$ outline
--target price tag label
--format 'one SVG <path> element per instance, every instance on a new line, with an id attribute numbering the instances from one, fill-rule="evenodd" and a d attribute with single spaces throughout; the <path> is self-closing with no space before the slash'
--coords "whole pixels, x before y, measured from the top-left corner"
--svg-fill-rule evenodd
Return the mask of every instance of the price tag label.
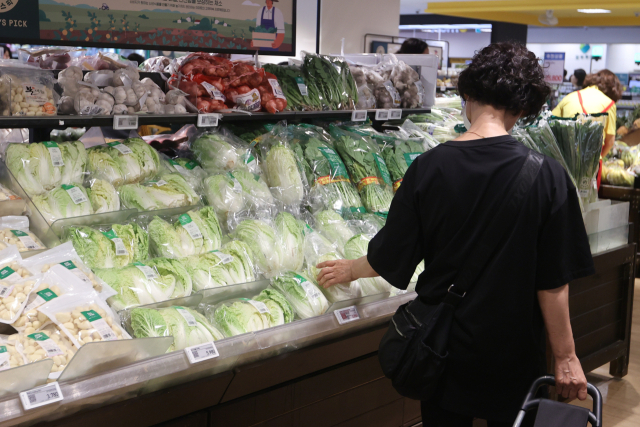
<path id="1" fill-rule="evenodd" d="M 270 312 L 269 311 L 266 305 L 262 302 L 249 299 L 245 298 L 239 298 L 242 300 L 249 303 L 250 304 L 257 310 L 262 314 L 266 314 Z"/>
<path id="2" fill-rule="evenodd" d="M 10 369 L 10 354 L 9 354 L 6 346 L 2 345 L 0 345 L 0 371 Z M 1 340 L 0 344 L 2 344 Z"/>
<path id="3" fill-rule="evenodd" d="M 26 232 L 19 230 L 10 230 L 12 234 L 13 234 L 24 244 L 26 248 L 31 250 L 40 249 L 40 245 L 36 243 L 35 242 Z"/>
<path id="4" fill-rule="evenodd" d="M 68 270 L 77 277 L 85 283 L 91 285 L 92 283 L 89 277 L 81 270 L 75 265 L 73 261 L 69 260 L 59 263 L 59 264 Z M 124 247 L 124 243 L 122 246 Z"/>
<path id="5" fill-rule="evenodd" d="M 300 283 L 305 292 L 307 296 L 310 300 L 314 300 L 320 298 L 322 294 L 321 293 L 319 289 L 313 284 L 307 281 L 303 281 L 305 282 Z"/>
<path id="6" fill-rule="evenodd" d="M 345 307 L 345 308 L 334 311 L 334 313 L 338 321 L 341 325 L 360 319 L 356 306 Z"/>
<path id="7" fill-rule="evenodd" d="M 114 230 L 113 229 L 111 230 L 102 234 L 106 236 L 106 237 L 113 241 L 115 246 L 116 256 L 124 256 L 128 255 L 128 252 L 124 244 L 122 239 L 118 237 Z"/>
<path id="8" fill-rule="evenodd" d="M 113 148 L 114 148 L 124 155 L 133 153 L 133 152 L 130 148 L 119 142 L 115 141 L 116 142 L 109 142 L 106 144 Z"/>
<path id="9" fill-rule="evenodd" d="M 43 144 L 49 150 L 51 161 L 53 166 L 59 167 L 64 166 L 64 163 L 60 149 L 56 143 L 52 141 L 44 141 Z"/>
<path id="10" fill-rule="evenodd" d="M 219 355 L 217 348 L 213 342 L 208 342 L 206 343 L 197 345 L 185 348 L 185 352 L 191 364 L 218 357 Z"/>
<path id="11" fill-rule="evenodd" d="M 113 128 L 117 130 L 121 130 L 136 129 L 138 128 L 138 116 L 134 115 L 115 115 L 113 121 Z"/>
<path id="12" fill-rule="evenodd" d="M 14 286 L 6 286 L 0 285 L 0 298 L 5 298 L 11 295 Z"/>
<path id="13" fill-rule="evenodd" d="M 397 120 L 402 118 L 402 109 L 389 109 L 389 120 Z"/>
<path id="14" fill-rule="evenodd" d="M 216 255 L 220 258 L 222 264 L 226 264 L 225 265 L 233 261 L 233 256 L 222 252 L 218 250 L 214 250 L 210 252 L 217 254 Z"/>
<path id="15" fill-rule="evenodd" d="M 193 240 L 202 238 L 203 236 L 197 225 L 188 214 L 183 214 L 179 216 L 179 221 L 183 227 L 188 233 Z"/>
<path id="16" fill-rule="evenodd" d="M 62 350 L 46 333 L 42 332 L 37 332 L 26 336 L 36 341 L 38 345 L 42 348 L 49 357 L 60 356 L 65 354 Z"/>
<path id="17" fill-rule="evenodd" d="M 367 111 L 365 110 L 354 110 L 352 113 L 351 121 L 359 122 L 362 121 L 366 121 L 367 117 Z"/>
<path id="18" fill-rule="evenodd" d="M 32 310 L 57 297 L 58 295 L 50 289 L 47 288 L 37 292 L 35 299 L 28 304 L 24 309 L 25 313 Z"/>
<path id="19" fill-rule="evenodd" d="M 5 281 L 9 283 L 12 283 L 22 279 L 22 277 L 12 269 L 8 266 L 1 269 L 0 270 L 0 280 Z"/>
<path id="20" fill-rule="evenodd" d="M 198 114 L 197 125 L 199 127 L 214 127 L 218 125 L 218 122 L 220 118 L 220 114 L 212 113 L 209 113 L 205 114 Z"/>
<path id="21" fill-rule="evenodd" d="M 308 94 L 308 88 L 303 78 L 301 77 L 296 77 L 295 79 L 301 95 L 303 96 L 307 96 Z"/>
<path id="22" fill-rule="evenodd" d="M 164 180 L 160 180 L 156 181 L 151 181 L 149 182 L 159 187 L 167 184 L 168 183 Z"/>
<path id="23" fill-rule="evenodd" d="M 20 393 L 19 395 L 25 410 L 28 410 L 63 400 L 63 396 L 58 382 L 54 382 L 49 384 Z"/>
<path id="24" fill-rule="evenodd" d="M 93 310 L 89 310 L 87 311 L 81 311 L 81 313 L 91 324 L 98 332 L 102 338 L 102 339 L 106 341 L 111 340 L 116 340 L 117 338 L 116 334 L 102 317 L 98 313 Z"/>
<path id="25" fill-rule="evenodd" d="M 145 276 L 148 280 L 156 279 L 158 276 L 154 269 L 139 262 L 135 262 L 134 264 Z"/>
<path id="26" fill-rule="evenodd" d="M 197 322 L 194 317 L 189 311 L 182 307 L 176 306 L 175 308 L 182 316 L 190 327 L 194 327 L 197 326 Z"/>
<path id="27" fill-rule="evenodd" d="M 73 202 L 77 205 L 84 202 L 88 202 L 88 199 L 84 193 L 77 186 L 71 185 L 62 184 L 61 187 L 67 191 Z"/>
<path id="28" fill-rule="evenodd" d="M 388 120 L 389 118 L 389 110 L 379 109 L 377 111 L 376 109 L 375 120 Z"/>

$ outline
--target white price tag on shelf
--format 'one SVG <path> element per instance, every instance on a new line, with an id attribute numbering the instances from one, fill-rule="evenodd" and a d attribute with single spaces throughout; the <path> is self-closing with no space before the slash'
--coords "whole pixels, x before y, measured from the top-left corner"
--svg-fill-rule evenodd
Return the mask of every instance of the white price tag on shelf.
<path id="1" fill-rule="evenodd" d="M 360 319 L 356 306 L 350 306 L 345 308 L 333 311 L 338 321 L 341 325 Z"/>
<path id="2" fill-rule="evenodd" d="M 389 109 L 389 120 L 397 120 L 402 118 L 402 109 Z"/>
<path id="3" fill-rule="evenodd" d="M 362 121 L 366 121 L 367 117 L 367 111 L 365 110 L 354 110 L 351 117 L 351 121 L 357 121 L 355 122 Z"/>
<path id="4" fill-rule="evenodd" d="M 19 393 L 24 409 L 28 410 L 63 400 L 63 396 L 58 382 L 54 382 L 43 386 Z"/>
<path id="5" fill-rule="evenodd" d="M 377 111 L 376 109 L 375 120 L 381 121 L 390 119 L 389 118 L 389 110 L 382 109 L 378 109 Z"/>
<path id="6" fill-rule="evenodd" d="M 185 348 L 185 352 L 191 364 L 214 358 L 220 356 L 215 345 L 213 342 L 208 342 L 206 343 L 197 345 Z"/>
<path id="7" fill-rule="evenodd" d="M 209 113 L 205 114 L 198 114 L 197 125 L 199 127 L 214 127 L 218 125 L 218 122 L 220 118 L 220 114 L 212 113 Z"/>
<path id="8" fill-rule="evenodd" d="M 114 115 L 113 122 L 113 128 L 117 130 L 121 130 L 136 129 L 138 128 L 138 115 Z"/>

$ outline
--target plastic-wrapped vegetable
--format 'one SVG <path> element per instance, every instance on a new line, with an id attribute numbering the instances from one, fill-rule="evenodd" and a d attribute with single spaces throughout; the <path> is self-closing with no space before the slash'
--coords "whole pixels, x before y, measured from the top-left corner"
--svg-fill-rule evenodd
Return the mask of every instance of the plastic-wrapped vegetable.
<path id="1" fill-rule="evenodd" d="M 156 269 L 160 277 L 160 280 L 165 283 L 174 287 L 171 297 L 176 298 L 185 297 L 191 295 L 193 286 L 191 277 L 183 265 L 181 261 L 162 257 L 149 260 L 146 264 L 150 267 Z"/>
<path id="2" fill-rule="evenodd" d="M 376 145 L 370 138 L 343 130 L 333 124 L 329 130 L 336 141 L 335 145 L 345 164 L 352 180 L 356 184 L 362 201 L 368 212 L 384 215 L 388 213 L 393 193 L 391 185 L 391 178 L 387 166 Z"/>
<path id="3" fill-rule="evenodd" d="M 277 237 L 277 248 L 281 262 L 281 268 L 294 271 L 301 271 L 303 266 L 304 260 L 303 245 L 304 247 L 304 234 L 303 229 L 304 225 L 300 222 L 291 214 L 287 212 L 279 212 L 275 219 L 275 229 Z"/>
<path id="4" fill-rule="evenodd" d="M 381 135 L 377 140 L 382 154 L 392 179 L 394 192 L 400 187 L 403 178 L 408 168 L 417 157 L 424 152 L 422 144 L 416 141 L 410 140 L 403 140 L 398 138 Z"/>
<path id="5" fill-rule="evenodd" d="M 29 230 L 29 218 L 25 216 L 6 216 L 0 218 L 0 250 L 5 249 L 10 245 L 13 245 L 17 247 L 18 251 L 22 252 L 47 248 L 43 244 L 36 235 Z"/>
<path id="6" fill-rule="evenodd" d="M 370 237 L 364 234 L 357 234 L 346 242 L 344 250 L 345 257 L 352 260 L 357 259 L 363 256 L 366 256 L 370 239 Z M 374 278 L 365 278 L 357 280 L 360 284 L 363 296 L 373 295 L 391 291 L 391 285 L 381 277 L 376 277 Z"/>
<path id="7" fill-rule="evenodd" d="M 282 267 L 282 261 L 277 246 L 276 233 L 272 225 L 268 222 L 264 220 L 254 219 L 246 219 L 239 223 L 233 233 L 234 237 L 244 242 L 250 247 L 254 262 L 259 271 L 268 278 L 278 273 Z"/>
<path id="8" fill-rule="evenodd" d="M 350 229 L 346 221 L 338 214 L 334 211 L 330 210 L 326 210 L 316 213 L 315 218 L 315 228 L 324 234 L 330 242 L 334 243 L 340 252 L 344 253 L 344 247 L 347 241 L 353 237 L 355 233 Z"/>
<path id="9" fill-rule="evenodd" d="M 0 111 L 3 116 L 45 116 L 56 115 L 58 96 L 54 88 L 55 80 L 51 71 L 40 70 L 30 66 L 21 67 L 1 67 L 0 72 Z"/>
<path id="10" fill-rule="evenodd" d="M 94 213 L 93 209 L 86 190 L 83 186 L 63 184 L 42 195 L 34 196 L 32 200 L 46 221 L 50 224 L 59 219 L 90 215 Z"/>
<path id="11" fill-rule="evenodd" d="M 292 306 L 299 317 L 303 319 L 320 315 L 325 313 L 329 306 L 328 300 L 312 279 L 308 277 L 305 273 L 297 273 L 290 271 L 286 271 L 281 274 L 271 279 L 271 286 L 284 295 L 287 300 Z"/>
<path id="12" fill-rule="evenodd" d="M 117 192 L 114 186 L 108 181 L 100 179 L 93 179 L 90 187 L 87 191 L 91 205 L 95 214 L 118 211 L 120 210 L 120 200 Z"/>
<path id="13" fill-rule="evenodd" d="M 335 110 L 352 110 L 358 102 L 358 91 L 356 85 L 346 61 L 343 58 L 304 52 L 303 67 L 308 81 L 313 81 L 322 97 L 324 109 Z"/>
<path id="14" fill-rule="evenodd" d="M 104 146 L 99 146 L 91 148 L 88 155 L 88 168 L 93 178 L 97 178 L 106 180 L 117 187 L 123 184 L 130 184 L 139 183 L 155 177 L 160 169 L 160 158 L 156 150 L 140 138 L 130 138 L 122 142 L 112 142 Z"/>
<path id="15" fill-rule="evenodd" d="M 102 268 L 122 267 L 134 262 L 143 262 L 148 258 L 149 246 L 149 234 L 136 223 L 118 224 L 91 227 L 85 226 L 67 228 L 64 233 L 66 241 L 71 241 L 76 252 L 83 262 L 91 269 Z"/>
<path id="16" fill-rule="evenodd" d="M 219 223 L 213 208 L 206 207 L 198 210 L 192 210 L 187 213 L 164 219 L 156 216 L 148 223 L 148 230 L 151 250 L 153 254 L 170 258 L 181 258 L 193 255 L 202 254 L 221 247 L 222 235 Z"/>
<path id="17" fill-rule="evenodd" d="M 195 154 L 198 161 L 204 170 L 211 174 L 217 174 L 240 169 L 246 169 L 254 173 L 261 173 L 251 148 L 241 140 L 218 131 L 211 131 L 203 134 L 193 141 L 191 145 L 191 149 Z"/>
<path id="18" fill-rule="evenodd" d="M 269 310 L 264 303 L 244 298 L 225 301 L 214 306 L 209 306 L 205 307 L 205 314 L 212 323 L 219 327 L 224 334 L 228 337 L 234 336 L 246 333 L 259 331 L 271 327 L 271 318 Z"/>
<path id="19" fill-rule="evenodd" d="M 185 206 L 190 206 L 198 204 L 200 200 L 199 196 L 182 176 L 179 173 L 163 174 L 155 181 L 149 181 L 143 185 L 139 184 L 130 184 L 124 185 L 119 189 L 121 201 L 124 206 L 129 209 L 133 208 L 142 211 L 164 209 Z"/>
<path id="20" fill-rule="evenodd" d="M 0 184 L 0 203 L 1 201 L 12 200 L 17 200 L 21 198 L 18 196 L 12 191 Z"/>
<path id="21" fill-rule="evenodd" d="M 196 311 L 187 307 L 172 306 L 158 309 L 137 308 L 131 309 L 131 325 L 135 338 L 172 336 L 174 340 L 167 352 L 181 350 L 192 346 L 222 339 L 224 338 L 223 334 L 219 331 L 202 315 Z"/>
<path id="22" fill-rule="evenodd" d="M 323 109 L 322 99 L 315 84 L 312 79 L 306 79 L 304 73 L 301 68 L 295 65 L 285 65 L 265 64 L 264 67 L 267 72 L 276 76 L 287 100 L 287 109 L 298 111 L 319 111 Z"/>

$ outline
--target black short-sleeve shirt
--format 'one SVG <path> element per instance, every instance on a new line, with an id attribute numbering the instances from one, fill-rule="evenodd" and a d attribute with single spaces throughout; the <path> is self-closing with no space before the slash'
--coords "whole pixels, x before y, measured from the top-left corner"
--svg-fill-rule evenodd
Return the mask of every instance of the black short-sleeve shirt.
<path id="1" fill-rule="evenodd" d="M 486 419 L 513 421 L 528 389 L 535 378 L 544 372 L 544 331 L 536 291 L 557 288 L 575 279 L 595 273 L 576 190 L 565 170 L 554 159 L 546 158 L 518 216 L 505 225 L 509 230 L 472 289 L 457 308 L 449 345 L 450 359 L 440 385 L 437 400 L 442 409 Z M 469 141 L 449 141 L 419 156 L 410 166 L 392 203 L 386 225 L 369 243 L 368 260 L 375 271 L 397 288 L 405 289 L 418 263 L 424 259 L 426 268 L 417 281 L 416 292 L 426 303 L 434 303 L 441 300 L 506 194 L 511 183 L 524 163 L 529 150 L 509 135 Z"/>

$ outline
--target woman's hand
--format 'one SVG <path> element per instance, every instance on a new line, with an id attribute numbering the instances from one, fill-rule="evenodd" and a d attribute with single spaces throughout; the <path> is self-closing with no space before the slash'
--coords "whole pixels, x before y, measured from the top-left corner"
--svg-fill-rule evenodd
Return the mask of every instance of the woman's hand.
<path id="1" fill-rule="evenodd" d="M 587 381 L 579 360 L 574 353 L 572 356 L 559 358 L 555 357 L 555 367 L 556 389 L 557 393 L 566 399 L 572 400 L 577 398 L 584 401 L 587 397 Z"/>
<path id="2" fill-rule="evenodd" d="M 315 267 L 321 269 L 321 270 L 317 278 L 319 285 L 325 288 L 338 284 L 347 284 L 356 279 L 354 276 L 352 268 L 354 260 L 330 260 L 319 264 Z"/>

